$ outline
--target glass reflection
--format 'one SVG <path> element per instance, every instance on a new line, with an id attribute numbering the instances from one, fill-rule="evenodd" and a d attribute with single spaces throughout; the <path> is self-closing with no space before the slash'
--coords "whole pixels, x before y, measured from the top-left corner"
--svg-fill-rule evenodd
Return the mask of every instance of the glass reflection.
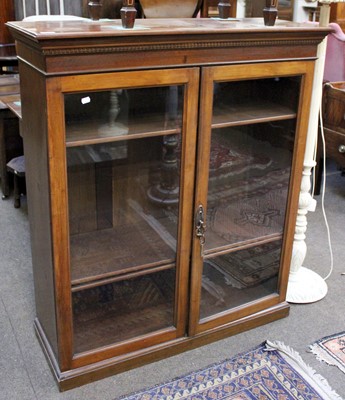
<path id="1" fill-rule="evenodd" d="M 173 326 L 174 322 L 174 310 L 175 268 L 131 279 L 124 280 L 72 293 L 73 309 L 74 343 L 74 351 L 77 353 L 134 338 L 138 336 L 148 334 L 154 331 Z"/>
<path id="2" fill-rule="evenodd" d="M 91 279 L 100 274 L 116 274 L 122 271 L 175 262 L 176 251 L 178 214 L 179 204 L 179 161 L 180 135 L 172 135 L 175 139 L 169 140 L 165 137 L 155 137 L 79 147 L 67 148 L 70 234 L 72 281 Z"/>
<path id="3" fill-rule="evenodd" d="M 76 93 L 65 95 L 67 162 L 72 284 L 78 284 L 105 276 L 117 275 L 125 272 L 157 266 L 174 264 L 176 255 L 180 184 L 181 132 L 184 86 L 167 86 L 165 87 L 126 89 L 97 92 Z"/>
<path id="4" fill-rule="evenodd" d="M 69 94 L 65 95 L 66 140 L 68 145 L 74 145 L 79 141 L 88 141 L 99 142 L 110 141 L 122 136 L 157 134 L 180 133 L 182 120 L 184 88 L 180 86 L 168 86 L 162 87 L 135 89 L 120 89 L 97 92 L 86 92 Z"/>
<path id="5" fill-rule="evenodd" d="M 276 123 L 258 124 L 240 127 L 219 129 L 212 132 L 211 153 L 209 180 L 206 241 L 205 248 L 206 252 L 214 251 L 219 248 L 282 233 L 284 225 L 288 187 L 290 178 L 293 144 L 293 134 L 295 122 L 289 120 Z M 284 131 L 284 137 L 279 136 Z"/>
<path id="6" fill-rule="evenodd" d="M 274 241 L 246 249 L 206 258 L 204 262 L 202 282 L 202 290 L 200 314 L 200 318 L 205 318 L 214 314 L 219 313 L 266 296 L 277 291 L 277 287 L 282 241 Z"/>
<path id="7" fill-rule="evenodd" d="M 205 234 L 204 257 L 200 312 L 200 319 L 205 318 L 260 299 L 278 291 L 278 277 L 291 171 L 299 96 L 300 77 L 273 78 L 235 82 L 219 82 L 214 85 L 214 103 L 212 125 L 207 206 L 207 229 Z"/>
<path id="8" fill-rule="evenodd" d="M 98 92 L 85 92 L 65 95 L 65 109 L 70 247 L 70 263 L 72 282 L 74 349 L 77 353 L 127 340 L 173 326 L 175 301 L 175 267 L 178 232 L 180 185 L 181 131 L 184 90 L 181 85 L 151 88 L 117 89 Z"/>

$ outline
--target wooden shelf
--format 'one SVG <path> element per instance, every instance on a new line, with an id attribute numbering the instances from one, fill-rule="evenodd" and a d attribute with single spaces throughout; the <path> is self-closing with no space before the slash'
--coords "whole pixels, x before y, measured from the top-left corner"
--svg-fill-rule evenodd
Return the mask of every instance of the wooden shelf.
<path id="1" fill-rule="evenodd" d="M 113 228 L 72 235 L 70 240 L 71 248 L 72 292 L 74 292 L 109 283 L 172 268 L 175 266 L 175 249 L 178 242 L 167 231 L 167 220 L 172 224 L 175 216 L 167 216 L 163 223 L 148 213 L 145 218 L 138 220 L 131 224 L 117 226 Z M 210 228 L 207 232 L 207 245 L 212 248 L 205 251 L 205 259 L 219 255 L 258 246 L 282 239 L 282 232 L 271 232 L 262 236 L 222 245 L 218 234 Z M 155 219 L 155 224 L 150 224 L 146 221 Z M 249 230 L 246 236 L 250 236 Z"/>
<path id="2" fill-rule="evenodd" d="M 114 313 L 109 312 L 106 316 L 102 314 L 95 318 L 84 322 L 74 321 L 75 330 L 74 335 L 75 353 L 81 353 L 89 350 L 93 350 L 108 345 L 124 341 L 168 327 L 172 324 L 172 304 L 161 304 L 161 305 L 144 310 L 133 310 L 129 313 L 119 316 Z M 88 309 L 87 314 L 91 314 L 92 310 Z"/>
<path id="3" fill-rule="evenodd" d="M 112 132 L 106 127 L 104 129 L 104 122 L 94 121 L 92 122 L 73 124 L 66 126 L 66 147 L 74 147 L 78 146 L 103 143 L 126 140 L 136 139 L 140 138 L 176 134 L 181 133 L 181 125 L 179 121 L 173 126 L 167 127 L 163 115 L 151 115 L 148 117 L 135 120 L 132 118 L 128 126 L 128 133 L 124 134 L 117 134 L 116 129 Z"/>
<path id="4" fill-rule="evenodd" d="M 99 285 L 98 280 L 103 284 L 105 280 L 114 281 L 114 277 L 122 275 L 129 276 L 127 275 L 135 276 L 139 274 L 144 270 L 157 270 L 171 267 L 175 262 L 175 252 L 168 243 L 164 240 L 164 236 L 159 234 L 144 221 L 137 221 L 132 224 L 116 226 L 112 229 L 99 230 L 80 234 L 72 235 L 70 239 L 71 255 L 71 261 L 72 287 L 76 287 L 78 291 L 85 287 Z"/>
<path id="5" fill-rule="evenodd" d="M 253 239 L 246 240 L 236 243 L 234 243 L 209 250 L 205 250 L 205 259 L 214 257 L 220 255 L 230 253 L 236 251 L 240 251 L 251 247 L 255 247 L 282 239 L 282 233 L 275 233 L 273 234 Z"/>
<path id="6" fill-rule="evenodd" d="M 22 118 L 21 106 L 20 95 L 18 94 L 19 95 L 14 95 L 6 97 L 7 98 L 2 98 L 2 100 L 11 111 L 21 120 Z"/>
<path id="7" fill-rule="evenodd" d="M 273 121 L 292 119 L 296 118 L 297 114 L 288 107 L 281 105 L 268 102 L 262 102 L 255 101 L 241 105 L 231 106 L 221 105 L 214 108 L 212 124 L 212 129 L 234 126 L 238 126 L 250 124 L 254 124 Z"/>

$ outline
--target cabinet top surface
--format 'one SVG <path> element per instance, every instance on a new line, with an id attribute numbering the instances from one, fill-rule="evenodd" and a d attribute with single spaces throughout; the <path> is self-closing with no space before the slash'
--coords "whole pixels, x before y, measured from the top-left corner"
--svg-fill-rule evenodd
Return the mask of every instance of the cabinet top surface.
<path id="1" fill-rule="evenodd" d="M 162 35 L 184 35 L 195 34 L 200 35 L 204 34 L 209 35 L 222 33 L 226 34 L 251 33 L 274 34 L 280 33 L 305 32 L 313 33 L 330 32 L 329 28 L 320 28 L 312 24 L 304 23 L 293 23 L 288 21 L 278 20 L 274 27 L 268 27 L 264 25 L 263 18 L 224 20 L 208 18 L 200 18 L 172 19 L 137 19 L 133 29 L 126 29 L 122 28 L 121 20 L 108 20 L 92 21 L 88 19 L 71 21 L 37 21 L 33 22 L 25 21 L 20 21 L 10 22 L 7 24 L 13 32 L 19 33 L 20 32 L 26 36 L 38 41 L 42 40 L 71 38 L 112 37 L 153 36 Z"/>

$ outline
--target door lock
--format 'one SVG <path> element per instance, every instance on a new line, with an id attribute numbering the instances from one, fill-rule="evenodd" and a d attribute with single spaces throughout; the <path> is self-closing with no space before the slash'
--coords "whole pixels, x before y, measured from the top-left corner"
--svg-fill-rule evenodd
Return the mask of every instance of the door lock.
<path id="1" fill-rule="evenodd" d="M 196 224 L 195 228 L 196 230 L 196 235 L 199 239 L 200 245 L 200 249 L 201 257 L 203 257 L 204 253 L 205 238 L 206 224 L 205 220 L 204 209 L 202 205 L 199 205 L 196 216 Z"/>

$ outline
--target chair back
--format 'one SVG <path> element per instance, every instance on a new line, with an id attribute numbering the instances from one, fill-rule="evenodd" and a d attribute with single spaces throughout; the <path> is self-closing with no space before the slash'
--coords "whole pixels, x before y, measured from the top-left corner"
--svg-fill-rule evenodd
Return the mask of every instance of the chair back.
<path id="1" fill-rule="evenodd" d="M 144 16 L 147 18 L 189 18 L 196 17 L 200 9 L 202 4 L 202 0 L 173 0 L 175 1 L 167 0 L 140 0 L 140 4 L 142 8 Z"/>
<path id="2" fill-rule="evenodd" d="M 336 23 L 330 23 L 329 26 L 333 29 L 332 33 L 328 35 L 327 40 L 327 47 L 325 61 L 324 81 L 333 82 L 345 81 L 345 35 L 340 26 Z"/>

